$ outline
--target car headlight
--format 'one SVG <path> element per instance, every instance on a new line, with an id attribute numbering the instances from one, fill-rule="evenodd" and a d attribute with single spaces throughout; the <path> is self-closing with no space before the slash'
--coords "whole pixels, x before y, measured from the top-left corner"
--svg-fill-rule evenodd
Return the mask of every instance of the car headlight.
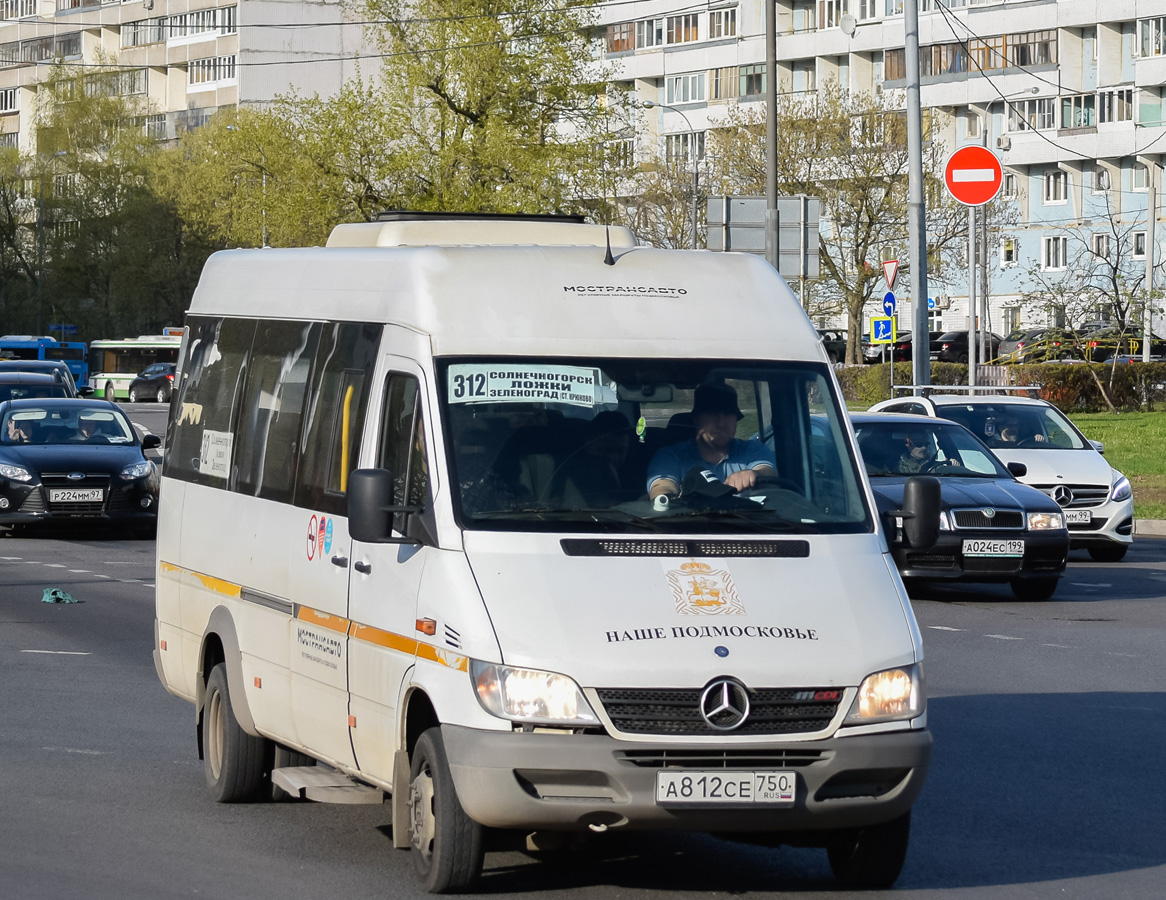
<path id="1" fill-rule="evenodd" d="M 947 512 L 941 510 L 939 514 L 939 531 L 951 531 L 951 527 L 949 518 Z"/>
<path id="2" fill-rule="evenodd" d="M 1027 514 L 1028 530 L 1035 530 L 1060 529 L 1065 528 L 1064 521 L 1063 513 L 1031 512 Z"/>
<path id="3" fill-rule="evenodd" d="M 13 480 L 20 481 L 30 481 L 32 477 L 28 470 L 19 466 L 8 464 L 0 463 L 0 476 Z"/>
<path id="4" fill-rule="evenodd" d="M 142 461 L 127 466 L 122 469 L 119 477 L 125 480 L 133 480 L 147 477 L 151 471 L 152 463 L 148 461 Z"/>
<path id="5" fill-rule="evenodd" d="M 864 679 L 845 721 L 846 724 L 866 724 L 916 718 L 922 713 L 926 705 L 922 668 L 918 663 L 877 672 Z"/>
<path id="6" fill-rule="evenodd" d="M 1132 488 L 1128 478 L 1123 475 L 1121 475 L 1114 484 L 1111 491 L 1111 499 L 1115 501 L 1123 501 L 1129 499 L 1132 495 Z"/>
<path id="7" fill-rule="evenodd" d="M 472 660 L 470 673 L 478 700 L 485 710 L 495 716 L 517 722 L 588 726 L 596 725 L 600 722 L 579 688 L 571 678 L 555 673 L 511 667 Z"/>

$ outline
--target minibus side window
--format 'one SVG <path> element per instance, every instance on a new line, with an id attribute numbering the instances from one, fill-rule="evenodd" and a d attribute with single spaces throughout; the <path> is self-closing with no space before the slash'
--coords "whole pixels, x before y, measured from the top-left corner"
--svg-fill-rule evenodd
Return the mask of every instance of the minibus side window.
<path id="1" fill-rule="evenodd" d="M 292 498 L 309 371 L 319 338 L 320 323 L 284 322 L 260 322 L 257 328 L 241 410 L 235 459 L 235 481 L 232 487 L 238 492 L 280 502 L 291 502 Z"/>
<path id="2" fill-rule="evenodd" d="M 386 387 L 384 411 L 381 426 L 377 465 L 394 475 L 394 504 L 423 508 L 427 503 L 429 480 L 429 466 L 425 446 L 425 428 L 420 406 L 418 380 L 410 376 L 394 373 L 389 376 Z M 401 533 L 404 528 L 404 514 L 396 514 L 394 519 L 393 529 Z"/>
<path id="3" fill-rule="evenodd" d="M 303 428 L 304 433 L 295 490 L 295 505 L 344 516 L 346 510 L 345 495 L 348 473 L 358 465 L 361 437 L 368 401 L 367 392 L 380 342 L 382 326 L 354 323 L 326 323 L 323 328 L 309 383 Z"/>
<path id="4" fill-rule="evenodd" d="M 166 474 L 192 483 L 227 488 L 235 451 L 237 411 L 256 325 L 253 319 L 226 319 L 192 318 L 189 323 L 187 358 L 181 368 L 181 383 L 177 402 L 172 407 L 174 426 L 165 464 Z"/>

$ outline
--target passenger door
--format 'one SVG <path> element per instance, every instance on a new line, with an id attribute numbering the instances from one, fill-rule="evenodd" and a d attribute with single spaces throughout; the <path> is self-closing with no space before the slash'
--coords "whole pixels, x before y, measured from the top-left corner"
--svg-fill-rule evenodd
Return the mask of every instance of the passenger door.
<path id="1" fill-rule="evenodd" d="M 350 708 L 353 718 L 352 741 L 361 770 L 387 781 L 392 776 L 392 753 L 398 741 L 397 708 L 403 683 L 415 660 L 419 645 L 433 639 L 422 631 L 415 614 L 423 569 L 434 548 L 417 544 L 369 543 L 353 541 L 350 615 L 353 622 L 349 656 Z M 420 368 L 403 360 L 392 360 L 384 381 L 374 466 L 392 472 L 395 479 L 394 504 L 432 509 L 433 483 L 430 462 L 434 458 L 426 425 L 424 379 Z M 406 524 L 405 515 L 394 516 L 393 534 L 400 537 Z"/>

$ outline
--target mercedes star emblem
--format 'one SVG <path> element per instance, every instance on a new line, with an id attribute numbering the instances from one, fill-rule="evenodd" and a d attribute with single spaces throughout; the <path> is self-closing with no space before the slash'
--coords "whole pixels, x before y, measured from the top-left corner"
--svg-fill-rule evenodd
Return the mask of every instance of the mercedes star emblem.
<path id="1" fill-rule="evenodd" d="M 1060 506 L 1064 507 L 1070 505 L 1073 499 L 1073 492 L 1069 487 L 1062 485 L 1057 485 L 1052 492 L 1052 497 Z"/>
<path id="2" fill-rule="evenodd" d="M 731 731 L 742 725 L 748 716 L 750 710 L 748 692 L 740 682 L 729 678 L 719 678 L 710 683 L 704 690 L 700 698 L 700 711 L 703 718 L 710 727 L 719 731 Z"/>

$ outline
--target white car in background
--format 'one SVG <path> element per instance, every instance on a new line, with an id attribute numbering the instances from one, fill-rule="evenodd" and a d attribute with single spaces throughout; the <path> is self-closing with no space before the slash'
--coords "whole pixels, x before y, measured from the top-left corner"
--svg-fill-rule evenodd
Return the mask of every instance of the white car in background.
<path id="1" fill-rule="evenodd" d="M 1041 490 L 1056 500 L 1065 512 L 1072 548 L 1086 548 L 1095 561 L 1120 562 L 1132 541 L 1134 513 L 1131 485 L 1127 478 L 1105 460 L 1101 443 L 1088 440 L 1059 409 L 1044 400 L 1002 395 L 976 396 L 933 394 L 926 397 L 900 397 L 873 405 L 870 411 L 908 413 L 948 419 L 960 423 L 985 442 L 1004 463 L 1022 463 L 1028 471 L 1018 479 Z"/>

